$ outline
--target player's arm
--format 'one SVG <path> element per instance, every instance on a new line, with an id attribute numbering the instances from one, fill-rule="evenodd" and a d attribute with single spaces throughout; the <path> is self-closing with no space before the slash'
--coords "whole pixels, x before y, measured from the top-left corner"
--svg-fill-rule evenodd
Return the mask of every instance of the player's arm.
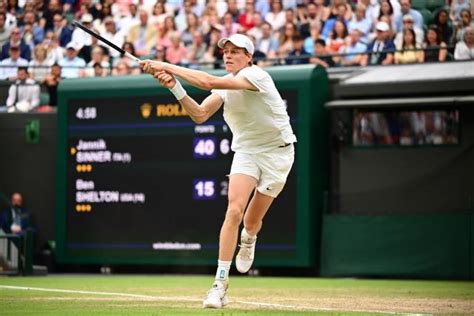
<path id="1" fill-rule="evenodd" d="M 140 62 L 140 63 L 144 71 L 155 76 L 157 72 L 164 71 L 183 79 L 195 87 L 205 90 L 219 89 L 236 90 L 247 90 L 258 91 L 258 89 L 248 80 L 243 76 L 223 77 L 214 76 L 202 71 L 186 68 L 172 64 L 156 61 L 147 60 Z"/>
<path id="2" fill-rule="evenodd" d="M 199 105 L 194 99 L 189 96 L 179 82 L 170 74 L 162 71 L 155 74 L 154 77 L 159 80 L 161 85 L 169 89 L 174 94 L 178 101 L 184 108 L 193 121 L 199 124 L 203 123 L 209 119 L 223 104 L 223 100 L 219 95 L 214 93 L 210 95 Z"/>

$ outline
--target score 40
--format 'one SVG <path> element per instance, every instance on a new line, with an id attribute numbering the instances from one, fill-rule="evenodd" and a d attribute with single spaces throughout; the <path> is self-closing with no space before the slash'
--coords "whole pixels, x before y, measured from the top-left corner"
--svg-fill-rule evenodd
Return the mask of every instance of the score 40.
<path id="1" fill-rule="evenodd" d="M 222 155 L 227 155 L 230 151 L 230 141 L 227 139 L 222 139 L 219 143 L 215 137 L 197 137 L 193 139 L 193 154 L 194 158 L 199 159 L 206 159 L 215 158 L 217 154 L 218 149 Z"/>

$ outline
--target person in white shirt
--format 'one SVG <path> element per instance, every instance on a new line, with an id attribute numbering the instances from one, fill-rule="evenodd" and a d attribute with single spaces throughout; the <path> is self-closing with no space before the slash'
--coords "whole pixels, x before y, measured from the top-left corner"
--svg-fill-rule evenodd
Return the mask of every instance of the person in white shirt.
<path id="1" fill-rule="evenodd" d="M 26 67 L 19 67 L 17 71 L 17 75 L 18 79 L 10 86 L 6 103 L 8 112 L 28 112 L 35 108 L 39 105 L 40 101 L 40 89 L 38 84 L 32 79 L 28 77 L 28 71 Z"/>
<path id="2" fill-rule="evenodd" d="M 221 38 L 218 42 L 218 47 L 223 49 L 223 55 L 227 76 L 221 77 L 163 62 L 147 60 L 140 62 L 143 71 L 154 75 L 164 87 L 169 88 L 194 122 L 200 124 L 206 121 L 223 106 L 225 120 L 233 134 L 231 150 L 235 152 L 229 177 L 228 205 L 225 219 L 220 232 L 219 257 L 215 281 L 203 303 L 204 308 L 223 308 L 227 303 L 228 274 L 238 239 L 240 225 L 243 219 L 244 228 L 241 233 L 240 249 L 236 257 L 236 267 L 239 272 L 244 273 L 248 271 L 253 263 L 256 240 L 264 217 L 273 201 L 283 189 L 294 160 L 294 143 L 296 139 L 291 127 L 285 105 L 270 75 L 261 68 L 252 63 L 254 48 L 252 41 L 246 35 L 235 34 L 227 38 Z M 211 94 L 200 104 L 190 98 L 175 76 L 200 89 L 211 90 Z"/>
<path id="3" fill-rule="evenodd" d="M 474 28 L 468 27 L 466 27 L 464 33 L 464 41 L 461 41 L 456 44 L 454 55 L 455 60 L 474 60 Z"/>
<path id="4" fill-rule="evenodd" d="M 62 76 L 65 78 L 77 78 L 80 76 L 81 70 L 83 70 L 86 65 L 85 60 L 77 56 L 78 49 L 75 47 L 74 43 L 70 42 L 66 47 L 66 56 L 58 63 L 62 68 Z"/>
<path id="5" fill-rule="evenodd" d="M 0 79 L 7 80 L 17 80 L 17 68 L 23 66 L 28 66 L 28 61 L 20 57 L 21 52 L 19 46 L 10 46 L 8 51 L 10 57 L 5 59 L 0 62 Z"/>

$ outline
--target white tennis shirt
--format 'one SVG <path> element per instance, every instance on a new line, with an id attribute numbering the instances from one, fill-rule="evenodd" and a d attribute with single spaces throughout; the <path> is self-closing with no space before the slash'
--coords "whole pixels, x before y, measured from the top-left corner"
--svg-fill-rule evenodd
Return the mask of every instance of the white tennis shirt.
<path id="1" fill-rule="evenodd" d="M 285 104 L 278 91 L 270 75 L 258 66 L 252 65 L 253 66 L 243 68 L 236 76 L 243 76 L 255 86 L 260 91 L 242 90 L 227 90 L 215 89 L 210 91 L 219 95 L 224 102 L 224 119 L 233 133 L 232 150 L 235 152 L 250 153 L 249 154 L 271 151 L 283 145 L 296 142 L 296 137 L 293 132 L 290 123 Z M 226 76 L 233 76 L 233 74 L 229 74 Z"/>

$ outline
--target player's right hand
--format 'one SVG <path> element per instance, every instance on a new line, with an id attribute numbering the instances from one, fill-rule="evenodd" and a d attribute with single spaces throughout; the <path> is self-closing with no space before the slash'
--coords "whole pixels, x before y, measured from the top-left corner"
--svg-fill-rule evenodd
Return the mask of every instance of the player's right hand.
<path id="1" fill-rule="evenodd" d="M 169 89 L 174 87 L 176 83 L 176 81 L 175 77 L 167 72 L 163 71 L 159 71 L 154 74 L 154 77 L 159 81 L 162 86 Z"/>

